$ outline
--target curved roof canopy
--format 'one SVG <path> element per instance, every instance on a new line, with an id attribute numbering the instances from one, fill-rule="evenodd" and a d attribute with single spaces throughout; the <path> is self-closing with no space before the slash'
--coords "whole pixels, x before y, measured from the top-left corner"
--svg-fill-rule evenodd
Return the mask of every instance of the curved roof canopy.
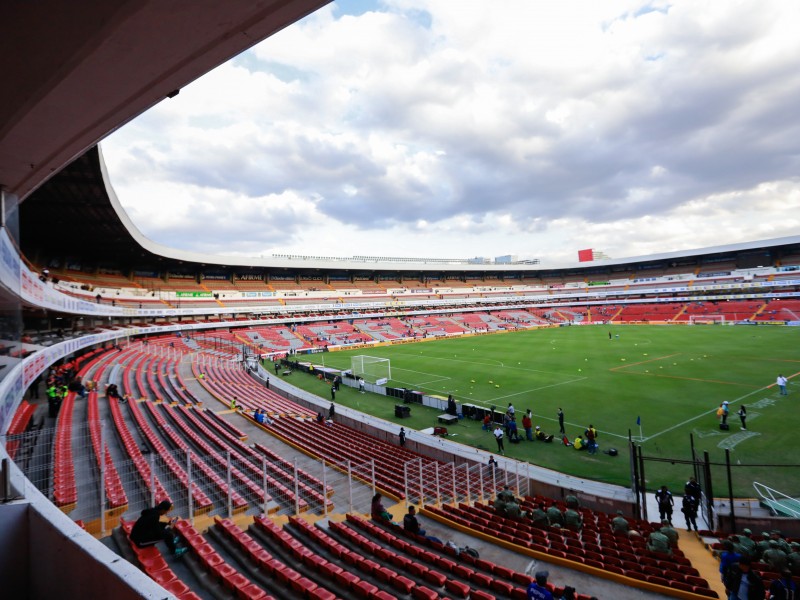
<path id="1" fill-rule="evenodd" d="M 117 128 L 156 103 L 179 92 L 182 87 L 246 49 L 329 2 L 325 0 L 119 0 L 104 2 L 91 0 L 38 0 L 31 2 L 8 1 L 0 3 L 0 23 L 4 23 L 0 41 L 0 78 L 4 90 L 0 97 L 0 188 L 23 199 L 59 170 Z"/>

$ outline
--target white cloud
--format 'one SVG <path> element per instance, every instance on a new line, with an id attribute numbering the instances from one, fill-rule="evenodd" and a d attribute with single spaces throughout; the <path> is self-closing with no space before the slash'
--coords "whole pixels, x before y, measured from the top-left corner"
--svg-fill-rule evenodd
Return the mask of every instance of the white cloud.
<path id="1" fill-rule="evenodd" d="M 573 262 L 578 248 L 593 247 L 619 257 L 797 234 L 800 203 L 800 35 L 800 4 L 776 0 L 646 2 L 633 0 L 565 2 L 507 0 L 501 9 L 486 1 L 385 0 L 378 10 L 344 16 L 331 4 L 192 84 L 110 137 L 103 146 L 117 192 L 141 230 L 161 243 L 194 250 L 262 255 L 290 252 L 319 255 L 490 256 L 510 254 Z"/>

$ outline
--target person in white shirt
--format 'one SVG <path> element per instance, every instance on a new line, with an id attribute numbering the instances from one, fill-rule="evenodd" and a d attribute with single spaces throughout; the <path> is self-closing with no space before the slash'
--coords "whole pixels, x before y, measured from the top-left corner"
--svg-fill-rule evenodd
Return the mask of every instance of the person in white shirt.
<path id="1" fill-rule="evenodd" d="M 776 383 L 780 390 L 780 395 L 787 395 L 788 393 L 786 388 L 787 386 L 787 378 L 780 373 L 777 378 Z"/>
<path id="2" fill-rule="evenodd" d="M 503 428 L 498 424 L 493 433 L 496 439 L 499 454 L 504 454 L 504 441 L 503 443 L 504 433 Z"/>

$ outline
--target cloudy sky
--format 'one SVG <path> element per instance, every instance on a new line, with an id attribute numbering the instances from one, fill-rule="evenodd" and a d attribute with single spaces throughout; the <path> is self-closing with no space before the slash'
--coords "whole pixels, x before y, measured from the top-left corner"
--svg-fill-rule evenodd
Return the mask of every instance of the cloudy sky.
<path id="1" fill-rule="evenodd" d="M 616 258 L 800 234 L 800 2 L 781 0 L 676 0 L 672 2 L 625 0 L 352 0 L 332 3 L 210 73 L 116 132 L 102 144 L 114 187 L 137 226 L 154 241 L 187 250 L 249 256 L 289 253 L 331 256 L 491 257 L 512 254 L 553 264 L 575 263 L 578 249 L 593 248 Z"/>

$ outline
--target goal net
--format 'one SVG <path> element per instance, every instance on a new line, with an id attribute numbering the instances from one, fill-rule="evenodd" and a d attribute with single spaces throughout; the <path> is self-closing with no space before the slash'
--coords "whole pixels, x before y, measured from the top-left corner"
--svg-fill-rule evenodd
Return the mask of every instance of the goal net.
<path id="1" fill-rule="evenodd" d="M 366 382 L 382 385 L 391 379 L 391 368 L 390 359 L 374 357 L 365 355 L 358 355 L 351 358 L 351 370 L 354 377 L 362 377 Z"/>
<path id="2" fill-rule="evenodd" d="M 720 314 L 719 315 L 708 314 L 704 315 L 689 315 L 689 325 L 724 325 L 726 321 L 725 320 L 725 316 Z"/>

